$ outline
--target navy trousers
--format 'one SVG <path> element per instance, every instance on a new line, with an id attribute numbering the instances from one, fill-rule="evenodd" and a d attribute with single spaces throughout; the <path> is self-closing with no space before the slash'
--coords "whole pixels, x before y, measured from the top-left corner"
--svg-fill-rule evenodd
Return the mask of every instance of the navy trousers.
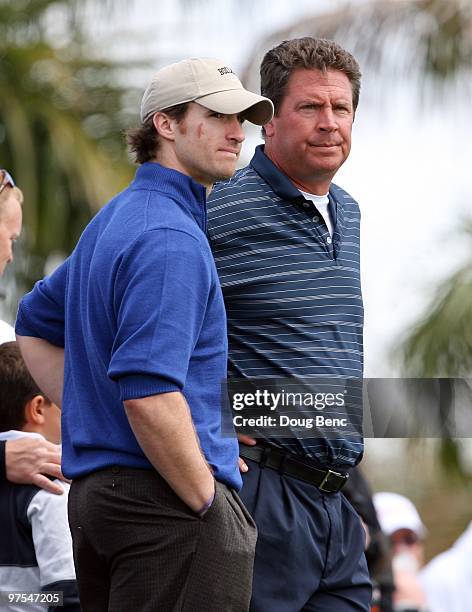
<path id="1" fill-rule="evenodd" d="M 262 468 L 255 461 L 247 460 L 249 472 L 243 475 L 244 485 L 240 495 L 258 527 L 258 537 L 253 578 L 253 589 L 250 612 L 348 612 L 370 611 L 371 585 L 364 552 L 365 533 L 357 513 L 341 493 L 325 494 L 316 487 L 266 467 Z"/>

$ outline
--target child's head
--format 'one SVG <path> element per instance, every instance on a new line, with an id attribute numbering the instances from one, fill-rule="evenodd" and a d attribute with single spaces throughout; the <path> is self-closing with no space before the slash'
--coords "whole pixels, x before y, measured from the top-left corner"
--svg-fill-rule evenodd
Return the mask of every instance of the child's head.
<path id="1" fill-rule="evenodd" d="M 61 436 L 60 423 L 60 409 L 43 395 L 29 373 L 23 360 L 16 342 L 9 342 L 0 345 L 0 431 L 17 430 L 40 433 L 51 442 L 60 443 Z"/>

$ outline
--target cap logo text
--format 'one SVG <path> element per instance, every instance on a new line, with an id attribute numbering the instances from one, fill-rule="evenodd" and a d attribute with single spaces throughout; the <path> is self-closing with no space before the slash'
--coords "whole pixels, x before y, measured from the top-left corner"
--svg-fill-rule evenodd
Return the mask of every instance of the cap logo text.
<path id="1" fill-rule="evenodd" d="M 219 73 L 222 75 L 228 74 L 233 72 L 231 68 L 225 66 L 225 67 L 218 68 Z"/>

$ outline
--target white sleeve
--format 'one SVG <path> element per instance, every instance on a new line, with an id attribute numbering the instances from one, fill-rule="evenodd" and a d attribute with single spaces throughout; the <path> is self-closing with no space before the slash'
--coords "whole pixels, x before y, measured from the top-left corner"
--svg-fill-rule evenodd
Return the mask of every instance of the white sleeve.
<path id="1" fill-rule="evenodd" d="M 467 597 L 467 590 L 466 583 L 461 584 L 461 566 L 457 567 L 450 550 L 440 554 L 421 570 L 419 574 L 419 581 L 426 595 L 429 611 L 436 612 L 452 611 L 457 612 L 469 610 L 469 601 L 466 605 Z"/>
<path id="2" fill-rule="evenodd" d="M 15 341 L 16 339 L 14 328 L 12 327 L 4 321 L 0 319 L 0 344 L 8 342 Z"/>
<path id="3" fill-rule="evenodd" d="M 75 572 L 73 560 L 72 541 L 68 522 L 67 505 L 69 485 L 60 481 L 56 480 L 65 490 L 64 495 L 56 495 L 41 489 L 32 499 L 27 510 L 27 517 L 31 524 L 34 544 L 40 575 L 40 587 L 60 581 L 75 579 Z"/>

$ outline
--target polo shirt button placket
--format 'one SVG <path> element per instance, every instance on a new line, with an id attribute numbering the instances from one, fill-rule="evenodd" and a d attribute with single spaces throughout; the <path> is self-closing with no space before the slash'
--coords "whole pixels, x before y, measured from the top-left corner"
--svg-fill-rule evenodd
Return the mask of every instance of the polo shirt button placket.
<path id="1" fill-rule="evenodd" d="M 334 260 L 336 259 L 332 237 L 331 237 L 327 231 L 328 235 L 323 236 L 322 240 L 325 245 L 326 250 L 330 258 L 330 259 Z"/>

